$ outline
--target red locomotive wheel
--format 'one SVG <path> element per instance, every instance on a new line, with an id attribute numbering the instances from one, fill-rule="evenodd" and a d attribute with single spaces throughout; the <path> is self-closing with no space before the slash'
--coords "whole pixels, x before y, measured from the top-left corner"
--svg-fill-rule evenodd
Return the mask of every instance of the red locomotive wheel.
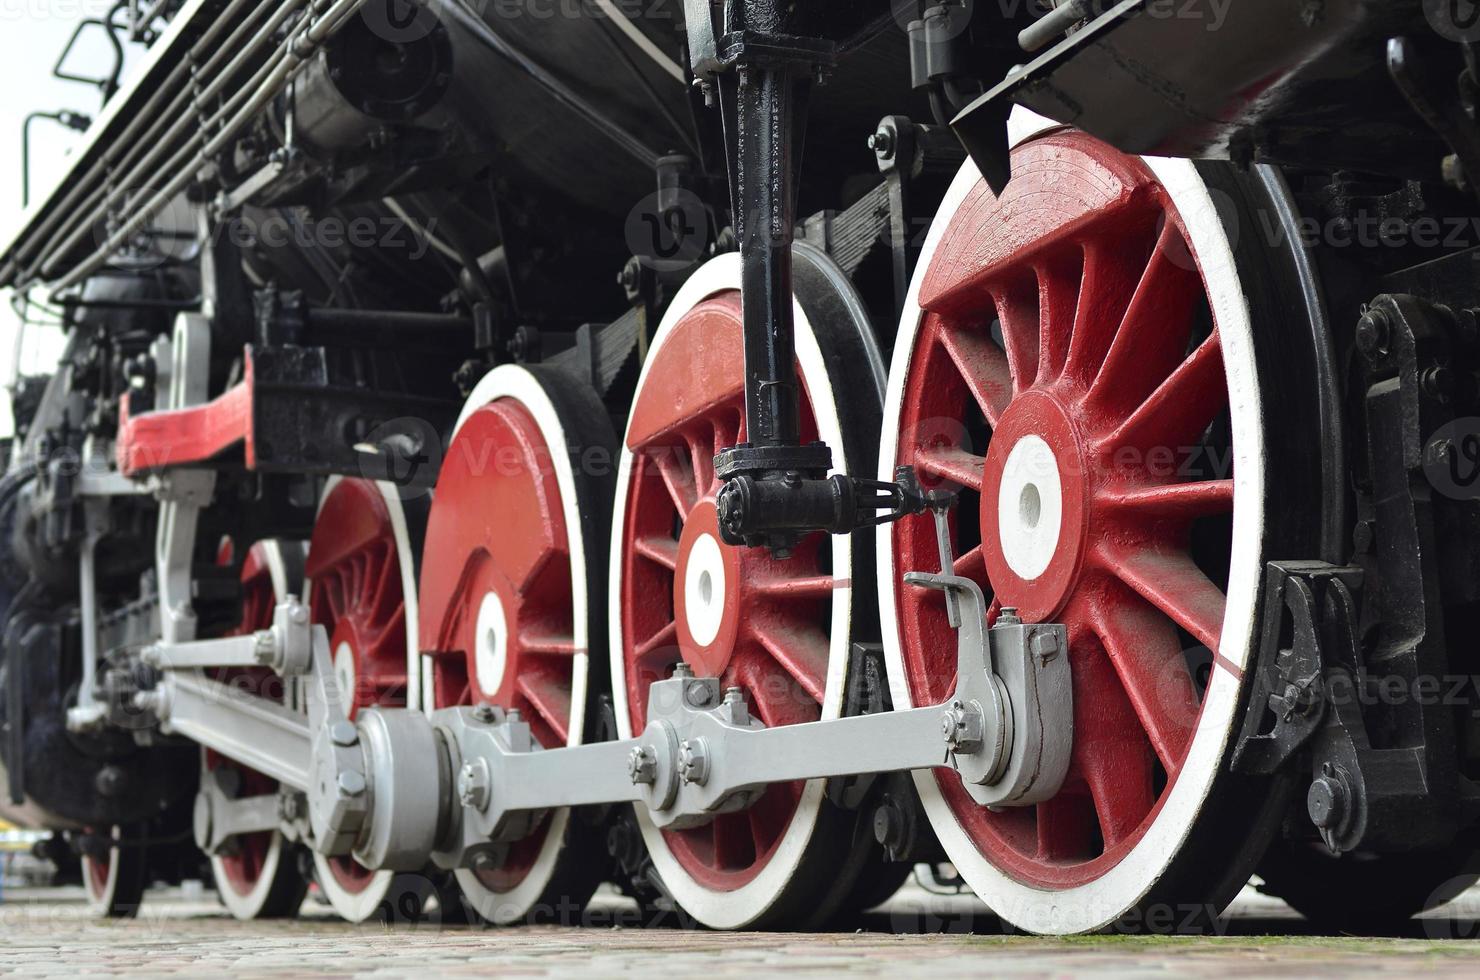
<path id="1" fill-rule="evenodd" d="M 428 524 L 421 587 L 421 650 L 430 651 L 429 709 L 468 704 L 490 704 L 521 712 L 539 743 L 546 748 L 581 744 L 590 731 L 595 694 L 607 689 L 605 663 L 592 664 L 590 650 L 605 647 L 605 623 L 591 596 L 604 596 L 604 557 L 610 508 L 610 463 L 616 439 L 600 399 L 579 381 L 552 369 L 507 365 L 494 369 L 475 387 L 461 415 L 439 476 Z M 505 924 L 583 904 L 603 879 L 605 842 L 599 835 L 580 835 L 566 809 L 551 813 L 534 834 L 508 847 L 499 864 L 455 872 L 464 896 L 484 920 Z"/>
<path id="2" fill-rule="evenodd" d="M 146 886 L 146 851 L 140 846 L 110 846 L 103 855 L 82 854 L 80 862 L 82 879 L 92 913 L 101 918 L 129 918 L 137 915 Z M 114 841 L 125 839 L 124 828 L 114 826 L 107 835 Z"/>
<path id="3" fill-rule="evenodd" d="M 325 487 L 311 539 L 307 561 L 308 601 L 313 622 L 326 628 L 338 686 L 349 703 L 349 717 L 370 706 L 402 707 L 420 703 L 419 661 L 414 654 L 417 625 L 415 550 L 420 540 L 418 515 L 410 511 L 414 502 L 402 501 L 394 485 L 366 480 L 332 478 Z M 392 871 L 370 871 L 348 856 L 327 858 L 314 852 L 318 883 L 335 910 L 348 921 L 359 922 L 374 916 L 396 918 L 417 913 L 398 905 L 416 896 L 395 894 L 397 877 Z"/>
<path id="4" fill-rule="evenodd" d="M 297 915 L 308 886 L 280 830 L 238 835 L 225 853 L 211 856 L 212 874 L 221 900 L 234 917 L 244 920 Z M 253 544 L 241 565 L 242 613 L 238 626 L 227 635 L 245 635 L 271 626 L 275 605 L 298 586 L 292 581 L 302 568 L 289 569 L 284 546 L 272 541 Z M 202 749 L 202 765 L 206 772 L 228 767 L 237 773 L 237 796 L 244 797 L 277 792 L 277 782 L 257 771 L 238 765 L 210 750 Z M 232 671 L 226 682 L 246 686 L 250 692 L 281 702 L 283 680 L 267 669 Z M 221 564 L 231 563 L 230 543 L 222 548 Z"/>
<path id="5" fill-rule="evenodd" d="M 1260 371 L 1240 265 L 1215 203 L 1236 198 L 1210 188 L 1196 165 L 1128 157 L 1078 132 L 1058 129 L 1015 149 L 1012 182 L 998 199 L 969 166 L 958 178 L 930 235 L 897 344 L 885 417 L 880 473 L 911 464 L 927 485 L 962 489 L 952 520 L 956 572 L 977 580 L 994 598 L 990 615 L 1011 606 L 1028 622 L 1063 622 L 1069 630 L 1074 698 L 1074 748 L 1068 780 L 1056 798 L 1033 807 L 991 811 L 974 803 L 950 774 L 917 773 L 922 799 L 952 861 L 993 910 L 1026 929 L 1049 932 L 1088 931 L 1135 916 L 1163 882 L 1180 881 L 1176 901 L 1222 905 L 1230 863 L 1248 868 L 1267 838 L 1254 820 L 1212 860 L 1189 842 L 1232 779 L 1220 779 L 1250 659 L 1264 542 L 1274 523 L 1265 513 L 1267 459 Z M 939 568 L 934 524 L 924 516 L 880 529 L 880 598 L 896 706 L 939 703 L 954 687 L 956 644 L 941 597 L 902 584 L 904 571 Z M 1256 786 L 1236 809 L 1244 813 L 1270 796 Z M 1201 883 L 1187 886 L 1189 861 L 1206 864 Z"/>
<path id="6" fill-rule="evenodd" d="M 738 256 L 716 258 L 690 280 L 675 300 L 653 344 L 633 405 L 621 458 L 611 560 L 612 665 L 619 733 L 626 738 L 646 724 L 648 687 L 684 661 L 701 677 L 719 677 L 724 686 L 741 688 L 752 712 L 769 727 L 839 717 L 853 621 L 854 551 L 849 537 L 810 536 L 784 561 L 764 550 L 728 547 L 721 540 L 714 501 L 719 487 L 711 461 L 716 451 L 745 440 Z M 657 831 L 638 808 L 645 840 L 665 884 L 685 910 L 710 927 L 732 928 L 769 921 L 794 927 L 825 910 L 846 887 L 841 856 L 818 862 L 816 853 L 852 833 L 832 825 L 821 781 L 773 785 L 749 810 L 720 816 L 707 825 L 683 831 Z M 850 461 L 842 401 L 863 408 L 869 401 L 867 347 L 848 349 L 855 390 L 847 395 L 836 389 L 825 365 L 844 357 L 834 345 L 860 341 L 817 330 L 797 307 L 797 343 L 804 442 L 821 438 L 834 449 L 836 467 L 846 472 Z"/>

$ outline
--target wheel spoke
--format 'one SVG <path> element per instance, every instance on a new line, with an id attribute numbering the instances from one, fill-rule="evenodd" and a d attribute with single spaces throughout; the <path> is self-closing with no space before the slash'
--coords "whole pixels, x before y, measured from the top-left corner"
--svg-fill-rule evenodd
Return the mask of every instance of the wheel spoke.
<path id="1" fill-rule="evenodd" d="M 1030 288 L 1017 288 L 994 293 L 992 297 L 996 309 L 1008 361 L 1012 375 L 1014 392 L 1020 392 L 1032 386 L 1038 374 L 1039 340 L 1039 312 L 1036 280 Z"/>
<path id="2" fill-rule="evenodd" d="M 953 574 L 982 582 L 986 578 L 985 555 L 983 547 L 979 545 L 955 559 L 953 563 Z"/>
<path id="3" fill-rule="evenodd" d="M 927 474 L 980 492 L 983 485 L 986 458 L 953 446 L 939 447 L 922 447 L 916 451 L 914 460 L 916 465 Z"/>
<path id="4" fill-rule="evenodd" d="M 1222 350 L 1216 330 L 1189 356 L 1168 377 L 1103 443 L 1118 450 L 1127 447 L 1145 451 L 1153 447 L 1166 447 L 1175 450 L 1196 445 L 1216 414 L 1227 402 L 1227 390 L 1223 374 Z"/>
<path id="5" fill-rule="evenodd" d="M 714 432 L 707 428 L 703 433 L 690 433 L 685 436 L 689 449 L 692 471 L 697 495 L 700 499 L 707 496 L 715 489 L 714 454 Z M 708 438 L 699 438 L 700 434 L 708 435 Z"/>
<path id="6" fill-rule="evenodd" d="M 1113 736 L 1094 740 L 1081 749 L 1076 746 L 1076 755 L 1081 774 L 1090 792 L 1106 849 L 1111 848 L 1131 835 L 1150 811 L 1155 801 L 1153 779 L 1152 752 L 1143 735 L 1139 732 L 1128 736 Z"/>
<path id="7" fill-rule="evenodd" d="M 756 859 L 755 848 L 748 815 L 743 813 L 725 814 L 714 819 L 711 832 L 715 865 L 722 869 L 736 869 L 746 867 Z"/>
<path id="8" fill-rule="evenodd" d="M 1121 588 L 1089 608 L 1090 626 L 1119 675 L 1126 694 L 1167 774 L 1176 774 L 1195 730 L 1200 706 L 1192 677 L 1175 630 L 1169 620 L 1140 599 Z"/>
<path id="9" fill-rule="evenodd" d="M 847 585 L 847 581 L 840 581 L 829 575 L 813 575 L 798 577 L 786 577 L 778 575 L 758 578 L 748 583 L 748 587 L 763 595 L 789 599 L 829 599 L 835 589 Z"/>
<path id="10" fill-rule="evenodd" d="M 784 832 L 794 810 L 796 792 L 793 787 L 801 784 L 774 784 L 747 810 L 752 839 L 758 851 L 779 838 Z"/>
<path id="11" fill-rule="evenodd" d="M 1039 325 L 1038 384 L 1046 384 L 1057 379 L 1063 371 L 1068 355 L 1070 332 L 1063 327 L 1074 322 L 1083 272 L 1082 255 L 1076 252 L 1067 258 L 1046 262 L 1037 269 L 1039 292 L 1038 304 L 1040 321 Z"/>
<path id="12" fill-rule="evenodd" d="M 941 322 L 937 335 L 940 343 L 967 386 L 973 398 L 991 426 L 995 426 L 1002 413 L 1010 402 L 1013 394 L 1013 377 L 1006 353 L 994 343 L 983 327 Z"/>
<path id="13" fill-rule="evenodd" d="M 735 678 L 749 693 L 748 701 L 755 713 L 768 728 L 817 721 L 820 714 L 818 704 L 797 697 L 795 691 L 780 689 L 791 685 L 777 682 L 776 661 L 756 643 L 738 654 L 732 663 Z"/>
<path id="14" fill-rule="evenodd" d="M 541 655 L 570 657 L 582 651 L 577 647 L 574 637 L 567 634 L 550 634 L 534 632 L 520 632 L 518 641 L 521 652 Z"/>
<path id="15" fill-rule="evenodd" d="M 678 638 L 676 622 L 670 621 L 645 641 L 638 645 L 634 651 L 634 659 L 639 663 L 650 664 L 660 658 L 664 664 L 675 661 L 678 657 Z"/>
<path id="16" fill-rule="evenodd" d="M 1082 277 L 1064 375 L 1088 386 L 1098 373 L 1139 282 L 1145 264 L 1131 256 L 1122 241 L 1096 239 L 1085 246 Z"/>
<path id="17" fill-rule="evenodd" d="M 517 689 L 535 711 L 549 726 L 564 743 L 569 740 L 569 722 L 571 715 L 570 691 L 563 685 L 535 670 L 527 669 L 516 680 Z"/>
<path id="18" fill-rule="evenodd" d="M 657 564 L 670 570 L 676 570 L 678 561 L 679 547 L 678 542 L 669 537 L 643 536 L 634 539 L 633 546 L 636 553 Z"/>
<path id="19" fill-rule="evenodd" d="M 829 652 L 827 638 L 820 630 L 810 626 L 794 627 L 777 622 L 767 617 L 755 616 L 745 626 L 770 657 L 805 690 L 807 694 L 820 704 L 824 698 Z"/>
<path id="20" fill-rule="evenodd" d="M 1067 861 L 1094 857 L 1091 844 L 1095 836 L 1097 820 L 1092 800 L 1081 787 L 1076 792 L 1071 788 L 1066 788 L 1053 798 L 1036 806 L 1037 858 L 1047 861 Z"/>
<path id="21" fill-rule="evenodd" d="M 1165 225 L 1089 393 L 1086 404 L 1092 409 L 1107 411 L 1119 418 L 1137 406 L 1173 371 L 1185 355 L 1191 331 L 1194 304 L 1202 292 L 1201 281 L 1187 259 L 1187 248 L 1176 223 L 1169 220 Z"/>
<path id="22" fill-rule="evenodd" d="M 687 515 L 699 501 L 693 474 L 684 455 L 672 447 L 654 447 L 649 454 L 649 458 L 657 468 L 675 508 L 681 516 Z"/>
<path id="23" fill-rule="evenodd" d="M 1181 521 L 1232 512 L 1234 499 L 1234 483 L 1232 479 L 1220 480 L 1198 481 L 1107 492 L 1096 502 L 1119 517 L 1141 519 L 1161 519 Z"/>
<path id="24" fill-rule="evenodd" d="M 1219 645 L 1226 602 L 1224 594 L 1185 553 L 1164 554 L 1147 547 L 1115 547 L 1102 541 L 1099 551 L 1099 564 L 1211 650 L 1216 651 Z"/>

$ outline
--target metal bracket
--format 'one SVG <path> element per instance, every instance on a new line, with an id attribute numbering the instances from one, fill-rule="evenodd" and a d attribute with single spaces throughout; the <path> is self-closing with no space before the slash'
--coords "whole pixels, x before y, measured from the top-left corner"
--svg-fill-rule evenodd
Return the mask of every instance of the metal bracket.
<path id="1" fill-rule="evenodd" d="M 1279 770 L 1305 745 L 1321 725 L 1327 710 L 1326 674 L 1329 667 L 1340 666 L 1355 670 L 1357 613 L 1356 602 L 1364 579 L 1361 568 L 1311 561 L 1268 563 L 1265 575 L 1265 607 L 1253 692 L 1232 763 L 1234 770 L 1254 774 L 1270 774 Z M 1288 633 L 1288 646 L 1282 639 Z"/>

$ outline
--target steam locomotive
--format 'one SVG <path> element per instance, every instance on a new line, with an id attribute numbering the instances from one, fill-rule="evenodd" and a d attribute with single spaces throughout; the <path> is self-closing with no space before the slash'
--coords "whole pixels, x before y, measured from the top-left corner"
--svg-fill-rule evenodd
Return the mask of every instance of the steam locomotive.
<path id="1" fill-rule="evenodd" d="M 1250 875 L 1319 924 L 1351 931 L 1389 927 L 1473 883 L 1480 747 L 1472 636 L 1480 613 L 1480 327 L 1476 5 L 1468 0 L 806 0 L 122 0 L 92 27 L 144 52 L 131 80 L 102 79 L 106 103 L 61 179 L 0 248 L 0 280 L 28 315 L 61 317 L 67 346 L 53 373 L 11 385 L 17 428 L 0 488 L 2 817 L 57 832 L 51 847 L 75 852 L 99 914 L 133 914 L 148 882 L 208 871 L 236 917 L 293 915 L 312 880 L 343 918 L 464 914 L 504 925 L 578 910 L 602 882 L 710 928 L 822 928 L 887 897 L 920 865 L 957 878 L 1011 926 L 1041 933 L 1209 929 Z"/>

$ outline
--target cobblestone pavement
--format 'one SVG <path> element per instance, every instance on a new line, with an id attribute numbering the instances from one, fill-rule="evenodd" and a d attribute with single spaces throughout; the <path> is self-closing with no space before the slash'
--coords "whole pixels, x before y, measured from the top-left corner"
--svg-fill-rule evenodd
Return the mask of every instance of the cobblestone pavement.
<path id="1" fill-rule="evenodd" d="M 91 920 L 78 889 L 9 893 L 0 907 L 0 974 L 49 977 L 104 976 L 341 976 L 412 977 L 555 974 L 701 976 L 812 975 L 964 977 L 973 975 L 1167 977 L 1187 974 L 1345 976 L 1358 971 L 1392 975 L 1480 976 L 1480 942 L 1451 937 L 1480 936 L 1480 895 L 1475 892 L 1413 926 L 1404 937 L 1369 939 L 1311 936 L 1302 921 L 1280 903 L 1246 890 L 1230 917 L 1227 936 L 1202 938 L 1105 937 L 1053 940 L 996 934 L 995 919 L 973 900 L 940 897 L 909 887 L 889 905 L 863 919 L 857 932 L 817 934 L 719 933 L 679 929 L 525 927 L 508 929 L 360 926 L 343 924 L 310 901 L 297 921 L 241 923 L 227 917 L 209 894 L 152 893 L 138 920 L 106 923 Z M 620 919 L 620 900 L 607 899 L 604 913 Z"/>

